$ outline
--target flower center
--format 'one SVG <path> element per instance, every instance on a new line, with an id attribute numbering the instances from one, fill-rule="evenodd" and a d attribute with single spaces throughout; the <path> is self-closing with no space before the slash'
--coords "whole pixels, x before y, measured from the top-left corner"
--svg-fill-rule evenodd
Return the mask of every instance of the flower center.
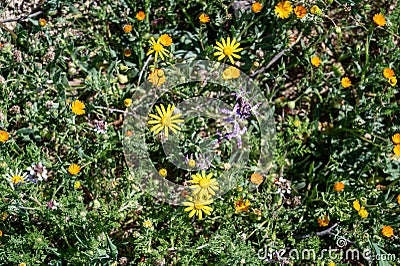
<path id="1" fill-rule="evenodd" d="M 196 210 L 202 210 L 204 205 L 202 204 L 196 204 L 195 202 L 194 207 Z"/>
<path id="2" fill-rule="evenodd" d="M 195 160 L 191 159 L 190 159 L 188 163 L 188 164 L 190 167 L 194 167 L 196 164 Z"/>
<path id="3" fill-rule="evenodd" d="M 226 56 L 230 56 L 233 52 L 233 49 L 230 47 L 225 47 L 223 51 Z"/>
<path id="4" fill-rule="evenodd" d="M 170 116 L 166 116 L 162 118 L 161 121 L 162 125 L 169 127 L 171 126 L 171 118 Z"/>
<path id="5" fill-rule="evenodd" d="M 11 182 L 14 184 L 18 184 L 19 182 L 23 183 L 24 181 L 24 179 L 20 176 L 16 175 L 18 176 L 14 176 L 11 178 Z"/>
<path id="6" fill-rule="evenodd" d="M 163 46 L 160 44 L 157 43 L 153 45 L 153 49 L 157 52 L 159 52 L 163 50 Z"/>
<path id="7" fill-rule="evenodd" d="M 200 187 L 204 188 L 208 187 L 211 181 L 210 179 L 201 179 L 199 183 Z"/>

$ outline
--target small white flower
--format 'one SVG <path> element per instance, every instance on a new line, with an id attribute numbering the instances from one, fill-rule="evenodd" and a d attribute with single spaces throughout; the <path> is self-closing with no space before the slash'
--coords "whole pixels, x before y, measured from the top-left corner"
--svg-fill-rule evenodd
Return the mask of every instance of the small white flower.
<path id="1" fill-rule="evenodd" d="M 14 186 L 20 185 L 24 183 L 27 176 L 27 173 L 22 173 L 22 170 L 16 169 L 13 173 L 11 170 L 11 172 L 5 175 L 7 180 L 9 181 L 12 188 L 14 188 Z"/>
<path id="2" fill-rule="evenodd" d="M 48 176 L 47 174 L 48 172 L 45 166 L 40 162 L 38 164 L 32 163 L 32 165 L 31 166 L 27 168 L 27 170 L 29 173 L 31 181 L 35 183 L 38 181 L 40 181 L 47 180 Z"/>
<path id="3" fill-rule="evenodd" d="M 142 225 L 147 229 L 151 229 L 153 226 L 153 224 L 151 220 L 145 220 Z"/>
<path id="4" fill-rule="evenodd" d="M 46 207 L 52 210 L 56 210 L 59 206 L 61 206 L 58 202 L 54 200 L 50 200 L 47 204 L 46 202 Z"/>

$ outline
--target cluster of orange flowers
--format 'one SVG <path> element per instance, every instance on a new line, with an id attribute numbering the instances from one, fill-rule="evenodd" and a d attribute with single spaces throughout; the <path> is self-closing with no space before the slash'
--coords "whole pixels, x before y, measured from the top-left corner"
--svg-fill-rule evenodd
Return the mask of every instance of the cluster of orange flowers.
<path id="1" fill-rule="evenodd" d="M 145 19 L 146 18 L 146 14 L 142 11 L 139 11 L 136 15 L 136 19 L 139 21 L 141 21 Z M 123 26 L 123 31 L 126 33 L 130 33 L 133 29 L 132 25 L 131 24 L 127 24 Z"/>
<path id="2" fill-rule="evenodd" d="M 343 77 L 341 80 L 341 85 L 345 88 L 347 88 L 351 86 L 352 84 L 350 78 L 346 77 Z M 318 56 L 314 56 L 310 58 L 312 59 L 310 60 L 312 65 L 316 67 L 319 67 L 320 63 L 321 65 L 321 60 Z"/>
<path id="3" fill-rule="evenodd" d="M 307 8 L 301 5 L 295 6 L 293 9 L 291 2 L 287 1 L 281 1 L 275 6 L 274 11 L 277 16 L 282 19 L 284 19 L 288 18 L 293 11 L 297 18 L 303 18 L 306 16 L 307 12 Z M 317 6 L 315 5 L 310 8 L 310 13 L 316 15 L 321 15 L 322 13 L 321 9 Z"/>
<path id="4" fill-rule="evenodd" d="M 400 133 L 397 133 L 392 136 L 392 140 L 395 146 L 393 149 L 394 154 L 398 156 L 400 156 Z"/>
<path id="5" fill-rule="evenodd" d="M 254 13 L 258 13 L 262 11 L 263 6 L 262 4 L 258 2 L 254 2 L 251 7 L 251 9 Z M 203 24 L 210 22 L 210 18 L 208 14 L 202 13 L 201 15 L 200 13 L 199 19 L 200 23 L 204 23 Z"/>

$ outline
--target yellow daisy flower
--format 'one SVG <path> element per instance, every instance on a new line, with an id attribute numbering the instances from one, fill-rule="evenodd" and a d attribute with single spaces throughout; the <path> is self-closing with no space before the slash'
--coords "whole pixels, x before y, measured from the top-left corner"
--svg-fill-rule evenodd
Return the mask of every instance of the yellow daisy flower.
<path id="1" fill-rule="evenodd" d="M 78 164 L 73 164 L 69 166 L 68 171 L 71 175 L 76 175 L 80 172 L 81 168 Z"/>
<path id="2" fill-rule="evenodd" d="M 146 55 L 147 56 L 153 53 L 155 53 L 155 60 L 154 60 L 156 63 L 159 55 L 163 61 L 165 60 L 164 56 L 167 57 L 169 57 L 169 51 L 165 49 L 163 45 L 160 42 L 160 37 L 157 41 L 157 43 L 154 38 L 155 37 L 151 37 L 151 40 L 148 42 L 152 45 Z"/>
<path id="3" fill-rule="evenodd" d="M 72 112 L 77 115 L 81 115 L 85 114 L 85 104 L 82 102 L 78 100 L 77 100 L 72 103 L 71 108 Z"/>
<path id="4" fill-rule="evenodd" d="M 198 172 L 196 175 L 192 175 L 192 180 L 188 181 L 194 184 L 189 187 L 192 189 L 194 189 L 193 194 L 195 195 L 199 194 L 200 198 L 201 197 L 209 195 L 215 195 L 215 191 L 213 190 L 218 190 L 218 183 L 216 179 L 212 178 L 213 174 L 214 173 L 210 173 L 206 176 L 205 172 L 203 169 L 201 176 Z"/>
<path id="5" fill-rule="evenodd" d="M 373 21 L 379 26 L 384 26 L 386 24 L 386 20 L 384 16 L 383 15 L 379 13 L 380 14 L 375 14 L 373 18 Z"/>
<path id="6" fill-rule="evenodd" d="M 388 81 L 391 86 L 395 86 L 397 83 L 397 78 L 393 76 L 394 77 L 390 77 L 388 80 Z"/>
<path id="7" fill-rule="evenodd" d="M 277 16 L 282 19 L 288 18 L 290 13 L 294 10 L 293 9 L 291 3 L 288 1 L 281 1 L 283 2 L 279 2 L 275 7 L 274 11 Z"/>
<path id="8" fill-rule="evenodd" d="M 206 215 L 211 215 L 211 213 L 213 209 L 206 205 L 210 205 L 213 201 L 210 196 L 209 196 L 205 198 L 199 197 L 198 195 L 194 197 L 188 197 L 189 202 L 183 202 L 183 206 L 187 206 L 188 207 L 183 210 L 186 212 L 190 212 L 189 214 L 189 218 L 193 217 L 194 215 L 198 216 L 199 220 L 202 220 L 203 215 L 203 211 Z"/>
<path id="9" fill-rule="evenodd" d="M 317 15 L 320 15 L 322 12 L 320 8 L 317 6 L 315 5 L 310 8 L 310 13 Z"/>
<path id="10" fill-rule="evenodd" d="M 162 103 L 160 106 L 156 106 L 156 109 L 159 116 L 153 114 L 149 114 L 150 117 L 156 119 L 148 121 L 148 124 L 156 124 L 149 130 L 151 131 L 155 131 L 155 134 L 158 134 L 161 130 L 165 129 L 165 137 L 168 137 L 169 130 L 170 128 L 172 132 L 176 134 L 176 130 L 181 130 L 181 128 L 180 127 L 176 125 L 176 123 L 180 123 L 185 121 L 182 119 L 176 119 L 182 116 L 182 114 L 179 114 L 173 115 L 173 113 L 175 106 L 173 105 L 168 104 L 167 111 Z"/>
<path id="11" fill-rule="evenodd" d="M 238 55 L 234 54 L 243 50 L 243 48 L 237 48 L 241 45 L 238 41 L 237 43 L 235 38 L 232 39 L 232 43 L 230 37 L 227 37 L 226 43 L 224 38 L 222 38 L 222 43 L 218 42 L 217 40 L 216 44 L 218 45 L 213 47 L 218 50 L 218 51 L 214 53 L 214 56 L 218 56 L 218 62 L 226 57 L 228 57 L 231 63 L 234 64 L 234 60 L 233 57 L 238 59 L 242 58 Z"/>

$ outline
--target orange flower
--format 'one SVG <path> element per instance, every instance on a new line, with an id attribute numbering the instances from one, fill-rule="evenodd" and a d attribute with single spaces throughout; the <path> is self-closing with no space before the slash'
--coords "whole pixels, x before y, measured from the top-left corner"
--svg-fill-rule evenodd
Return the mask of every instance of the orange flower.
<path id="1" fill-rule="evenodd" d="M 124 51 L 123 52 L 125 57 L 130 57 L 132 55 L 132 51 L 129 49 L 124 49 Z"/>
<path id="2" fill-rule="evenodd" d="M 40 27 L 44 27 L 46 24 L 47 23 L 45 19 L 40 19 L 39 22 Z"/>
<path id="3" fill-rule="evenodd" d="M 394 229 L 390 226 L 383 226 L 382 230 L 382 234 L 387 237 L 389 238 L 394 235 L 393 230 Z"/>
<path id="4" fill-rule="evenodd" d="M 318 67 L 321 63 L 321 61 L 319 57 L 317 56 L 315 56 L 311 58 L 311 64 L 315 66 L 316 67 Z"/>
<path id="5" fill-rule="evenodd" d="M 290 14 L 293 10 L 291 3 L 288 1 L 281 1 L 275 6 L 274 11 L 277 16 L 282 19 L 288 18 Z"/>
<path id="6" fill-rule="evenodd" d="M 400 133 L 397 133 L 392 136 L 392 140 L 394 144 L 400 144 Z"/>
<path id="7" fill-rule="evenodd" d="M 257 2 L 254 2 L 252 5 L 252 10 L 254 13 L 258 13 L 262 10 L 262 6 L 263 7 L 261 3 Z"/>
<path id="8" fill-rule="evenodd" d="M 324 215 L 324 219 L 317 218 L 319 219 L 317 220 L 319 225 L 319 226 L 324 227 L 328 226 L 330 221 L 328 218 L 328 216 L 327 214 Z"/>
<path id="9" fill-rule="evenodd" d="M 343 182 L 336 182 L 334 185 L 334 190 L 338 192 L 343 190 L 345 185 L 344 184 Z"/>
<path id="10" fill-rule="evenodd" d="M 400 193 L 397 197 L 397 201 L 399 205 L 400 203 Z"/>
<path id="11" fill-rule="evenodd" d="M 240 70 L 238 68 L 231 66 L 230 66 L 224 70 L 222 76 L 224 80 L 233 79 L 235 79 L 239 77 L 240 75 Z"/>
<path id="12" fill-rule="evenodd" d="M 375 14 L 373 18 L 373 21 L 379 26 L 384 26 L 386 24 L 386 20 L 384 16 L 383 15 L 379 13 L 380 14 Z"/>
<path id="13" fill-rule="evenodd" d="M 398 156 L 400 156 L 400 144 L 397 144 L 393 149 L 394 154 Z"/>
<path id="14" fill-rule="evenodd" d="M 166 46 L 166 47 L 171 45 L 172 43 L 172 39 L 168 34 L 165 34 L 161 35 L 159 39 L 160 39 L 160 43 L 164 46 Z"/>
<path id="15" fill-rule="evenodd" d="M 0 131 L 0 142 L 4 143 L 5 142 L 9 139 L 9 135 L 8 132 L 4 131 Z"/>
<path id="16" fill-rule="evenodd" d="M 146 16 L 144 12 L 143 11 L 139 11 L 136 15 L 136 19 L 140 21 L 144 20 Z"/>
<path id="17" fill-rule="evenodd" d="M 296 6 L 294 10 L 294 12 L 298 18 L 302 18 L 306 15 L 307 11 L 307 9 L 303 6 L 299 5 L 301 6 Z"/>
<path id="18" fill-rule="evenodd" d="M 383 72 L 384 77 L 386 78 L 390 78 L 394 76 L 395 76 L 395 75 L 394 71 L 390 68 L 385 68 Z"/>
<path id="19" fill-rule="evenodd" d="M 351 86 L 352 84 L 351 85 L 351 80 L 347 77 L 345 77 L 341 79 L 341 85 L 345 88 L 347 88 Z"/>
<path id="20" fill-rule="evenodd" d="M 76 175 L 80 172 L 81 168 L 80 166 L 76 164 L 73 164 L 69 166 L 68 171 L 71 175 Z"/>
<path id="21" fill-rule="evenodd" d="M 199 16 L 199 19 L 202 24 L 203 23 L 208 23 L 210 20 L 209 16 L 207 14 L 203 13 Z"/>
<path id="22" fill-rule="evenodd" d="M 71 108 L 72 112 L 77 115 L 81 115 L 85 114 L 85 104 L 82 102 L 78 100 L 77 100 L 72 103 Z"/>
<path id="23" fill-rule="evenodd" d="M 263 177 L 261 175 L 257 173 L 253 173 L 251 176 L 250 180 L 253 184 L 260 185 L 263 181 Z"/>
<path id="24" fill-rule="evenodd" d="M 123 29 L 125 33 L 127 33 L 131 32 L 133 28 L 132 27 L 130 24 L 128 24 L 124 26 Z"/>
<path id="25" fill-rule="evenodd" d="M 243 201 L 243 198 L 241 198 L 237 201 L 235 201 L 235 207 L 236 211 L 246 211 L 248 210 L 250 205 L 250 201 L 248 199 L 245 201 Z"/>

